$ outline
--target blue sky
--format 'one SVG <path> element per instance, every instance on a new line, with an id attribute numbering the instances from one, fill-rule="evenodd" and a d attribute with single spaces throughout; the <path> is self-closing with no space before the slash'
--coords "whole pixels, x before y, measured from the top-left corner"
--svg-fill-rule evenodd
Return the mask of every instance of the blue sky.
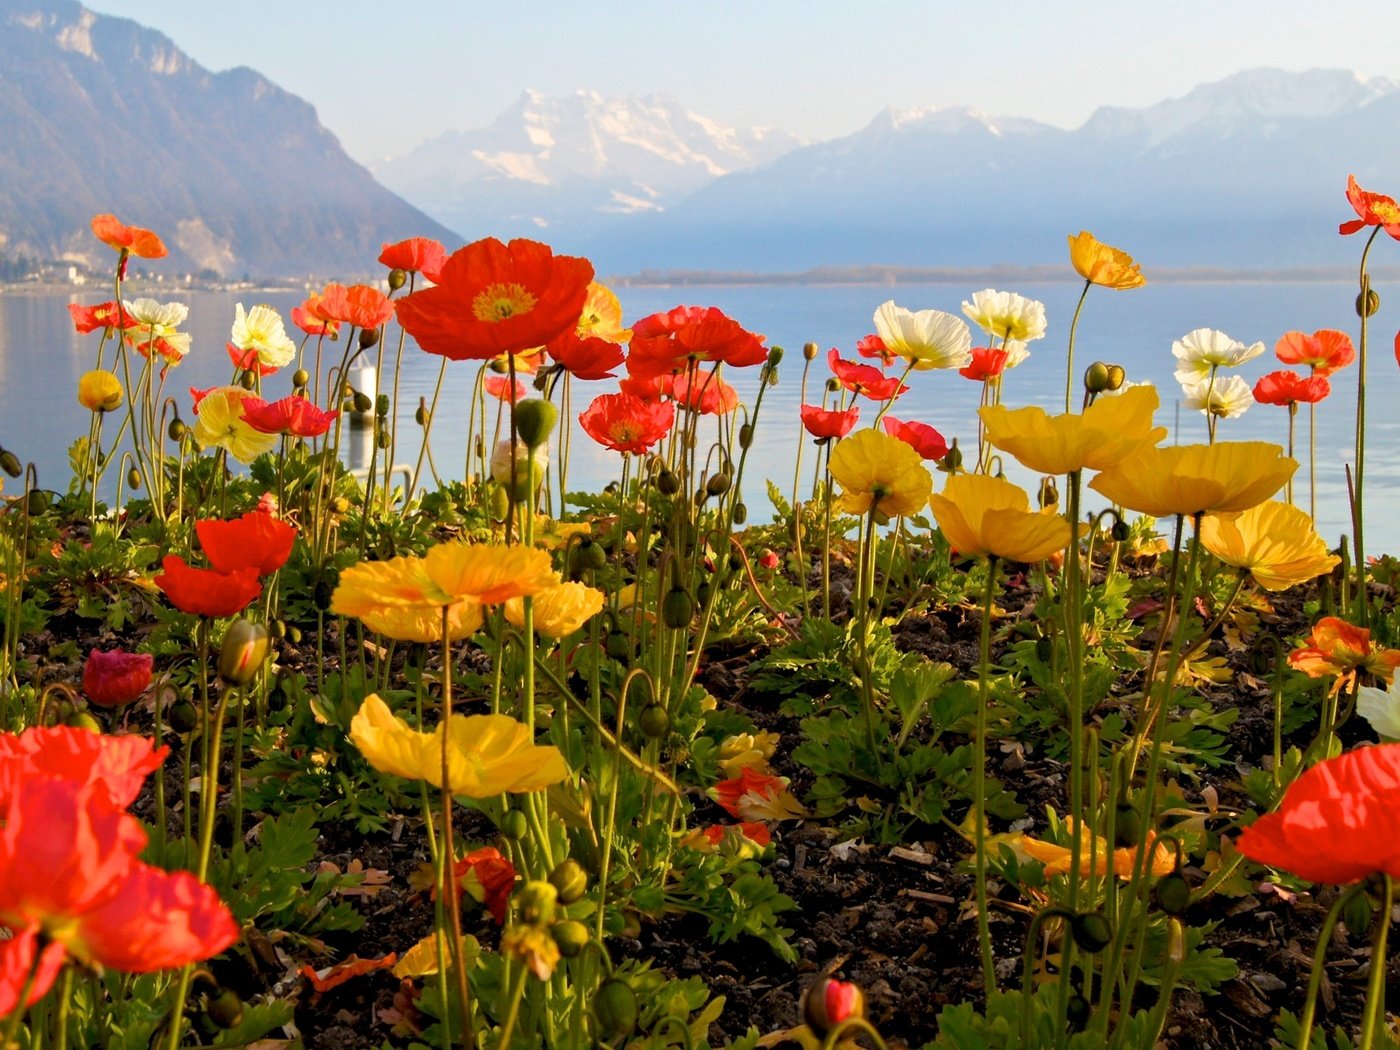
<path id="1" fill-rule="evenodd" d="M 249 65 L 313 104 L 350 153 L 363 162 L 401 153 L 444 131 L 485 126 L 527 87 L 558 95 L 584 87 L 612 95 L 668 93 L 696 112 L 732 124 L 777 126 L 814 140 L 855 132 L 886 106 L 972 105 L 997 115 L 1026 116 L 1063 127 L 1076 127 L 1100 104 L 1144 106 L 1246 68 L 1348 68 L 1364 76 L 1400 77 L 1400 4 L 1338 0 L 1327 6 L 1305 0 L 1176 0 L 1170 2 L 1025 0 L 978 5 L 944 0 L 593 0 L 586 4 L 525 0 L 424 0 L 396 5 L 382 0 L 86 0 L 96 11 L 133 18 L 164 32 L 195 59 L 213 70 Z"/>

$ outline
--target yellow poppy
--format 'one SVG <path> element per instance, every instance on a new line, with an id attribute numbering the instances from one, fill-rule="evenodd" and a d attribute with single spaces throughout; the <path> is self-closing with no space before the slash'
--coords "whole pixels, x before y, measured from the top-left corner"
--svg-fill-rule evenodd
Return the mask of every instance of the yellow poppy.
<path id="1" fill-rule="evenodd" d="M 1100 876 L 1106 875 L 1111 867 L 1114 874 L 1122 879 L 1132 879 L 1140 847 L 1127 847 L 1111 850 L 1107 841 L 1095 834 L 1092 838 L 1092 862 L 1090 837 L 1086 835 L 1081 842 L 1080 875 L 1087 877 L 1092 872 Z M 1016 841 L 1009 844 L 1015 852 L 1026 854 L 1042 863 L 1046 877 L 1068 874 L 1071 866 L 1072 852 L 1070 848 L 1023 835 Z M 1157 840 L 1155 834 L 1149 831 L 1148 838 L 1152 847 L 1148 875 L 1159 877 L 1172 873 L 1176 866 L 1175 852 Z"/>
<path id="2" fill-rule="evenodd" d="M 586 300 L 576 328 L 576 334 L 580 339 L 597 338 L 618 344 L 628 343 L 632 335 L 631 329 L 622 326 L 622 308 L 617 295 L 604 285 L 594 282 L 589 284 Z"/>
<path id="3" fill-rule="evenodd" d="M 1202 545 L 1224 563 L 1249 571 L 1259 586 L 1272 591 L 1280 591 L 1330 572 L 1341 560 L 1329 553 L 1325 543 L 1315 530 L 1310 516 L 1299 508 L 1277 501 L 1268 501 L 1232 517 L 1207 516 L 1202 519 L 1199 534 Z"/>
<path id="4" fill-rule="evenodd" d="M 1016 562 L 1037 562 L 1066 547 L 1070 538 L 1070 525 L 1051 508 L 1036 512 L 1030 510 L 1029 498 L 1023 490 L 1003 479 L 982 475 L 955 475 L 949 479 L 942 494 L 930 496 L 930 507 L 949 544 L 960 554 L 978 557 L 993 556 Z"/>
<path id="5" fill-rule="evenodd" d="M 222 447 L 237 461 L 247 464 L 274 447 L 279 439 L 276 435 L 261 433 L 250 426 L 242 417 L 242 402 L 250 394 L 240 387 L 228 386 L 210 389 L 201 397 L 196 412 L 197 419 L 192 434 L 201 448 Z"/>
<path id="6" fill-rule="evenodd" d="M 1082 469 L 1104 470 L 1165 438 L 1166 427 L 1152 427 L 1152 417 L 1160 401 L 1155 388 L 1145 385 L 1130 388 L 1117 397 L 1101 397 L 1081 414 L 1048 415 L 1043 409 L 1034 406 L 1012 410 L 998 404 L 979 409 L 988 442 L 1013 456 L 1026 467 L 1041 474 L 1059 475 Z"/>
<path id="7" fill-rule="evenodd" d="M 1158 518 L 1180 514 L 1190 516 L 1200 513 L 1228 514 L 1246 510 L 1269 499 L 1282 488 L 1297 469 L 1297 461 L 1284 455 L 1280 446 L 1263 442 L 1220 442 L 1213 445 L 1187 445 L 1146 449 L 1098 475 L 1088 486 L 1117 504 Z"/>
<path id="8" fill-rule="evenodd" d="M 373 631 L 398 640 L 428 643 L 442 640 L 443 608 L 447 610 L 449 639 L 455 641 L 469 636 L 482 626 L 483 615 L 480 603 L 465 599 L 452 600 L 428 577 L 424 560 L 416 557 L 398 557 L 384 561 L 359 563 L 343 571 L 331 600 L 330 611 L 338 615 L 358 618 Z"/>
<path id="9" fill-rule="evenodd" d="M 537 633 L 556 640 L 573 634 L 602 609 L 605 599 L 603 592 L 578 582 L 566 582 L 535 594 L 533 601 L 533 626 Z M 512 598 L 505 603 L 504 610 L 506 620 L 518 627 L 524 627 L 524 598 Z"/>
<path id="10" fill-rule="evenodd" d="M 843 490 L 836 504 L 839 510 L 854 514 L 865 514 L 874 506 L 877 511 L 891 517 L 912 514 L 922 509 L 932 489 L 932 478 L 916 451 L 905 443 L 881 431 L 869 429 L 860 431 L 841 441 L 830 455 L 829 472 Z"/>
<path id="11" fill-rule="evenodd" d="M 92 412 L 105 412 L 115 410 L 122 404 L 123 396 L 121 384 L 115 374 L 106 370 L 93 370 L 85 373 L 79 378 L 77 398 L 80 404 Z"/>
<path id="12" fill-rule="evenodd" d="M 447 733 L 450 789 L 453 794 L 482 799 L 506 792 L 538 791 L 567 777 L 567 770 L 562 754 L 553 745 L 534 745 L 529 728 L 506 715 L 453 715 L 447 728 L 440 724 L 431 734 L 417 731 L 395 716 L 376 694 L 366 697 L 351 724 L 350 737 L 374 768 L 407 779 L 421 779 L 436 787 L 442 787 L 441 750 L 443 733 Z"/>
<path id="13" fill-rule="evenodd" d="M 747 733 L 732 735 L 724 739 L 719 746 L 717 766 L 726 778 L 738 777 L 744 768 L 750 769 L 756 773 L 770 773 L 768 761 L 773 755 L 780 738 L 780 734 L 769 732 L 759 732 L 752 734 Z"/>
<path id="14" fill-rule="evenodd" d="M 533 595 L 559 583 L 547 552 L 514 546 L 449 542 L 430 547 L 424 558 L 425 570 L 430 580 L 451 599 L 467 599 L 485 604 L 498 604 L 513 598 Z"/>
<path id="15" fill-rule="evenodd" d="M 1139 266 L 1129 254 L 1098 241 L 1089 231 L 1082 231 L 1076 236 L 1069 236 L 1068 240 L 1071 262 L 1077 273 L 1091 283 L 1117 290 L 1125 290 L 1140 287 L 1146 283 Z"/>

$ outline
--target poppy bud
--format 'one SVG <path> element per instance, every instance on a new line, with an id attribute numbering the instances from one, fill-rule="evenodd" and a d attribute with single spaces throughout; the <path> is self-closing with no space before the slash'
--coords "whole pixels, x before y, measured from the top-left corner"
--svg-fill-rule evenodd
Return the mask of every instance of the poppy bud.
<path id="1" fill-rule="evenodd" d="M 1096 361 L 1087 368 L 1084 377 L 1084 385 L 1089 394 L 1099 394 L 1108 390 L 1111 379 L 1108 365 L 1100 361 Z"/>
<path id="2" fill-rule="evenodd" d="M 643 735 L 651 739 L 660 739 L 670 731 L 671 719 L 664 706 L 658 703 L 650 703 L 641 709 L 638 718 L 638 725 Z"/>
<path id="3" fill-rule="evenodd" d="M 628 636 L 623 632 L 617 630 L 609 633 L 605 641 L 605 650 L 608 656 L 616 660 L 623 660 L 629 657 L 631 652 L 631 646 Z"/>
<path id="4" fill-rule="evenodd" d="M 587 874 L 580 863 L 570 857 L 559 863 L 549 874 L 548 880 L 557 892 L 559 902 L 565 905 L 573 904 L 582 898 L 587 889 Z"/>
<path id="5" fill-rule="evenodd" d="M 245 390 L 250 391 L 256 386 L 257 376 L 252 370 L 244 370 L 240 375 L 238 381 L 239 385 Z"/>
<path id="6" fill-rule="evenodd" d="M 1172 917 L 1168 925 L 1167 954 L 1168 961 L 1178 966 L 1185 961 L 1186 949 L 1183 924 L 1177 919 Z"/>
<path id="7" fill-rule="evenodd" d="M 705 490 L 708 495 L 718 497 L 727 492 L 731 484 L 731 478 L 727 472 L 719 472 L 708 477 L 705 484 Z"/>
<path id="8" fill-rule="evenodd" d="M 955 473 L 962 467 L 963 457 L 956 438 L 954 438 L 949 450 L 939 462 L 938 469 L 948 473 Z"/>
<path id="9" fill-rule="evenodd" d="M 149 687 L 152 678 L 153 658 L 150 653 L 103 652 L 94 648 L 90 652 L 83 668 L 83 691 L 90 703 L 103 707 L 117 707 L 138 699 Z"/>
<path id="10" fill-rule="evenodd" d="M 541 446 L 548 438 L 558 420 L 558 409 L 553 403 L 542 399 L 528 399 L 516 404 L 515 421 L 516 432 L 520 440 L 532 450 Z"/>
<path id="11" fill-rule="evenodd" d="M 415 420 L 418 425 L 422 426 L 426 426 L 429 418 L 429 413 L 426 404 L 426 399 L 420 396 L 420 402 L 415 412 Z"/>
<path id="12" fill-rule="evenodd" d="M 133 466 L 127 471 L 126 481 L 128 488 L 134 490 L 141 488 L 142 478 L 139 469 Z"/>
<path id="13" fill-rule="evenodd" d="M 1124 369 L 1121 365 L 1113 364 L 1107 365 L 1108 377 L 1107 391 L 1115 391 L 1120 390 L 1126 379 L 1126 374 Z"/>
<path id="14" fill-rule="evenodd" d="M 708 605 L 712 591 L 711 584 L 707 581 L 703 581 L 697 585 L 696 592 L 696 603 L 702 606 Z"/>
<path id="15" fill-rule="evenodd" d="M 334 589 L 333 585 L 328 581 L 323 579 L 317 581 L 313 586 L 313 604 L 322 611 L 328 611 Z"/>
<path id="16" fill-rule="evenodd" d="M 534 925 L 544 925 L 553 921 L 558 898 L 558 891 L 551 883 L 540 880 L 532 880 L 525 883 L 516 896 L 516 900 L 522 919 L 527 923 Z"/>
<path id="17" fill-rule="evenodd" d="M 1039 505 L 1043 508 L 1057 505 L 1059 495 L 1057 486 L 1053 478 L 1043 478 L 1039 490 Z"/>
<path id="18" fill-rule="evenodd" d="M 1154 895 L 1159 906 L 1167 915 L 1180 916 L 1186 912 L 1190 904 L 1191 890 L 1188 881 L 1178 873 L 1171 873 L 1160 878 L 1154 886 Z"/>
<path id="19" fill-rule="evenodd" d="M 506 838 L 518 841 L 524 838 L 528 832 L 528 821 L 524 811 L 516 809 L 510 809 L 503 814 L 500 824 L 500 832 Z"/>
<path id="20" fill-rule="evenodd" d="M 767 362 L 771 368 L 775 368 L 780 364 L 785 352 L 783 348 L 779 346 L 774 346 L 769 348 Z"/>
<path id="21" fill-rule="evenodd" d="M 387 284 L 391 291 L 396 291 L 402 288 L 407 282 L 407 274 L 402 268 L 396 267 L 389 271 L 387 278 Z"/>
<path id="22" fill-rule="evenodd" d="M 169 710 L 168 719 L 170 726 L 175 732 L 183 734 L 193 732 L 200 722 L 200 711 L 189 699 L 181 699 L 174 703 Z"/>
<path id="23" fill-rule="evenodd" d="M 662 621 L 665 626 L 672 629 L 684 629 L 689 626 L 695 612 L 695 600 L 688 591 L 681 587 L 673 587 L 664 595 L 662 603 Z"/>
<path id="24" fill-rule="evenodd" d="M 1066 1017 L 1072 1031 L 1082 1031 L 1086 1026 L 1091 1014 L 1091 1004 L 1083 995 L 1075 993 L 1069 999 L 1066 1005 Z"/>
<path id="25" fill-rule="evenodd" d="M 101 726 L 97 720 L 89 711 L 77 711 L 67 717 L 64 724 L 69 727 L 81 729 L 95 733 L 101 733 Z"/>
<path id="26" fill-rule="evenodd" d="M 865 996 L 860 987 L 852 982 L 844 982 L 829 978 L 821 978 L 807 989 L 803 1000 L 802 1015 L 807 1024 L 819 1038 L 823 1038 L 835 1027 L 848 1019 L 862 1017 L 865 1013 Z"/>
<path id="27" fill-rule="evenodd" d="M 738 433 L 738 440 L 740 448 L 746 450 L 751 447 L 754 433 L 752 424 L 745 423 L 740 426 Z"/>
<path id="28" fill-rule="evenodd" d="M 0 448 L 0 467 L 9 477 L 19 478 L 23 473 L 23 468 L 18 456 L 9 450 Z"/>
<path id="29" fill-rule="evenodd" d="M 550 931 L 561 956 L 565 958 L 573 958 L 578 956 L 591 939 L 588 929 L 583 923 L 577 920 L 565 920 L 554 925 Z"/>
<path id="30" fill-rule="evenodd" d="M 353 394 L 352 403 L 353 408 L 356 413 L 363 414 L 368 414 L 373 406 L 371 398 L 366 394 L 358 391 Z"/>
<path id="31" fill-rule="evenodd" d="M 308 385 L 310 378 L 308 371 L 303 368 L 298 368 L 293 374 L 292 379 L 293 387 L 304 388 Z"/>
<path id="32" fill-rule="evenodd" d="M 269 633 L 264 626 L 244 618 L 238 618 L 230 625 L 224 636 L 219 655 L 218 670 L 220 677 L 229 685 L 244 686 L 253 679 L 268 655 L 269 643 Z"/>
<path id="33" fill-rule="evenodd" d="M 288 625 L 286 628 L 286 637 L 288 641 L 294 644 L 299 644 L 302 640 L 302 631 L 296 625 Z"/>
<path id="34" fill-rule="evenodd" d="M 1048 664 L 1051 660 L 1053 656 L 1054 644 L 1052 639 L 1047 636 L 1041 636 L 1036 643 L 1036 655 L 1038 660 L 1042 663 Z"/>
<path id="35" fill-rule="evenodd" d="M 1110 534 L 1114 542 L 1122 543 L 1128 541 L 1131 535 L 1131 529 L 1127 522 L 1120 519 L 1113 524 Z"/>
<path id="36" fill-rule="evenodd" d="M 237 994 L 230 989 L 224 988 L 208 1000 L 206 1012 L 211 1021 L 220 1029 L 231 1029 L 240 1024 L 243 1018 L 243 1003 Z"/>
<path id="37" fill-rule="evenodd" d="M 375 439 L 376 447 L 382 450 L 389 447 L 390 439 L 388 428 L 382 425 L 376 428 Z"/>
<path id="38" fill-rule="evenodd" d="M 1074 916 L 1069 922 L 1070 931 L 1076 945 L 1085 952 L 1093 954 L 1103 950 L 1112 941 L 1113 935 L 1111 926 L 1103 916 L 1096 913 L 1085 913 Z"/>
<path id="39" fill-rule="evenodd" d="M 840 383 L 836 378 L 832 377 L 827 380 L 825 385 L 827 391 L 833 393 L 840 389 Z"/>
<path id="40" fill-rule="evenodd" d="M 1356 311 L 1359 317 L 1371 317 L 1378 311 L 1380 303 L 1378 293 L 1368 288 L 1364 293 L 1359 293 L 1356 300 Z"/>
<path id="41" fill-rule="evenodd" d="M 1136 845 L 1140 839 L 1140 823 L 1136 807 L 1124 801 L 1119 803 L 1116 808 L 1115 823 L 1115 839 L 1118 846 L 1126 848 Z"/>
<path id="42" fill-rule="evenodd" d="M 359 336 L 359 344 L 362 350 L 371 348 L 377 344 L 379 340 L 379 332 L 377 328 L 367 328 L 361 330 Z"/>
<path id="43" fill-rule="evenodd" d="M 732 519 L 735 525 L 742 525 L 746 522 L 747 516 L 747 509 L 746 504 L 739 502 L 734 504 L 732 511 Z"/>
<path id="44" fill-rule="evenodd" d="M 593 1012 L 598 1024 L 599 1034 L 608 1042 L 615 1042 L 624 1038 L 635 1029 L 638 1015 L 638 1006 L 635 993 L 626 982 L 618 978 L 610 978 L 602 983 L 593 997 Z"/>
<path id="45" fill-rule="evenodd" d="M 808 342 L 803 345 L 802 352 L 804 359 L 809 362 L 814 360 L 818 356 L 819 350 L 818 344 L 814 342 Z"/>
<path id="46" fill-rule="evenodd" d="M 187 425 L 177 416 L 170 421 L 167 428 L 167 437 L 173 442 L 178 442 L 182 441 L 188 430 Z"/>
<path id="47" fill-rule="evenodd" d="M 606 553 L 601 545 L 589 538 L 584 538 L 579 544 L 577 549 L 580 561 L 584 567 L 595 571 L 603 569 L 606 565 Z"/>
<path id="48" fill-rule="evenodd" d="M 657 476 L 656 482 L 658 490 L 665 495 L 674 495 L 679 491 L 680 483 L 676 475 L 668 469 L 663 468 Z"/>
<path id="49" fill-rule="evenodd" d="M 387 418 L 390 406 L 390 399 L 388 394 L 381 393 L 377 395 L 375 406 L 375 415 L 381 418 Z"/>
<path id="50" fill-rule="evenodd" d="M 45 490 L 34 489 L 29 492 L 26 502 L 26 511 L 30 517 L 37 517 L 43 515 L 50 507 L 50 496 Z"/>

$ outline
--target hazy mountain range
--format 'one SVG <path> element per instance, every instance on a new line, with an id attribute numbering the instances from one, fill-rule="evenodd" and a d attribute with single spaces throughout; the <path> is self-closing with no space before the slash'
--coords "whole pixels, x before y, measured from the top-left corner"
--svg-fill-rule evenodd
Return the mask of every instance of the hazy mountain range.
<path id="1" fill-rule="evenodd" d="M 339 274 L 368 271 L 382 241 L 423 234 L 455 245 L 484 235 L 537 237 L 564 251 L 587 253 L 608 275 L 651 269 L 786 272 L 826 266 L 970 267 L 1063 264 L 1065 235 L 1085 227 L 1155 267 L 1213 266 L 1264 269 L 1354 264 L 1356 249 L 1335 230 L 1351 214 L 1342 194 L 1347 174 L 1384 191 L 1400 167 L 1400 84 L 1335 70 L 1243 72 L 1144 109 L 1104 107 L 1073 131 L 959 107 L 881 113 L 855 135 L 809 144 L 779 129 L 728 127 L 663 96 L 609 99 L 587 90 L 556 99 L 527 91 L 486 129 L 448 132 L 368 171 L 347 157 L 311 107 L 247 68 L 213 74 L 194 63 L 157 31 L 87 11 L 73 0 L 0 0 L 0 127 L 10 129 L 0 159 L 0 253 L 98 259 L 87 222 L 99 210 L 158 229 L 172 247 L 176 265 L 230 275 Z"/>

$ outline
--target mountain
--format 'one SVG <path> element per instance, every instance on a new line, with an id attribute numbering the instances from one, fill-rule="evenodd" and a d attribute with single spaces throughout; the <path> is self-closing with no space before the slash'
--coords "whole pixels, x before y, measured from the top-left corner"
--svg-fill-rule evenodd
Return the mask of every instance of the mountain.
<path id="1" fill-rule="evenodd" d="M 403 156 L 373 166 L 379 180 L 466 237 L 540 235 L 562 250 L 610 227 L 619 216 L 658 213 L 718 178 L 771 161 L 802 144 L 795 136 L 771 128 L 736 129 L 689 111 L 665 95 L 609 99 L 589 90 L 556 99 L 528 90 L 486 129 L 447 132 Z"/>
<path id="2" fill-rule="evenodd" d="M 1360 80 L 1348 71 L 1322 70 L 1294 73 L 1263 69 L 1244 72 L 1146 108 L 1102 108 L 1074 131 L 960 108 L 884 113 L 852 136 L 795 149 L 765 166 L 720 177 L 658 215 L 628 216 L 584 246 L 609 273 L 653 268 L 788 271 L 831 265 L 975 266 L 1062 263 L 1066 234 L 1086 228 L 1156 266 L 1250 266 L 1256 268 L 1353 264 L 1358 248 L 1335 234 L 1337 224 L 1352 214 L 1343 196 L 1347 173 L 1381 189 L 1400 165 L 1400 85 L 1385 79 Z"/>
<path id="3" fill-rule="evenodd" d="M 213 74 L 188 58 L 165 36 L 129 20 L 98 15 L 72 0 L 0 0 L 0 127 L 5 128 L 5 147 L 0 153 L 0 252 L 110 265 L 110 252 L 92 238 L 88 223 L 95 213 L 115 212 L 123 221 L 152 228 L 163 237 L 173 256 L 160 267 L 211 270 L 227 276 L 278 276 L 369 272 L 383 242 L 420 234 L 455 242 L 454 235 L 381 186 L 343 152 L 336 138 L 319 123 L 314 108 L 246 67 Z"/>

